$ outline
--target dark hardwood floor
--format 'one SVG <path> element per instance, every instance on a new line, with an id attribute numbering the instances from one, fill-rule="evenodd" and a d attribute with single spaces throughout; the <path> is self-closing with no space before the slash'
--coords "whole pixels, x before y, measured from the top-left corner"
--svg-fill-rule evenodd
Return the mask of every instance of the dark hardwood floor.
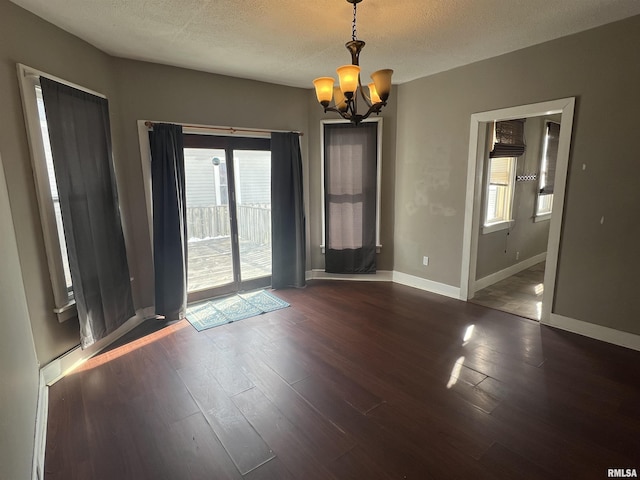
<path id="1" fill-rule="evenodd" d="M 277 291 L 292 307 L 199 333 L 183 320 L 98 356 L 51 387 L 46 456 L 46 480 L 65 479 L 172 479 L 322 480 L 435 479 L 604 479 L 609 468 L 640 468 L 640 353 L 546 327 L 510 314 L 388 283 L 314 281 L 306 289 Z"/>

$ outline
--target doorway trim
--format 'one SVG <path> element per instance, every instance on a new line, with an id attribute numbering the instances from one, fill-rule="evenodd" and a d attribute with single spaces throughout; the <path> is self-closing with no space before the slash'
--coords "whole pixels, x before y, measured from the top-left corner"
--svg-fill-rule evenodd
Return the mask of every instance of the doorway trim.
<path id="1" fill-rule="evenodd" d="M 554 188 L 554 196 L 547 250 L 547 260 L 545 269 L 544 286 L 540 323 L 548 323 L 552 312 L 559 250 L 561 235 L 567 173 L 576 97 L 570 97 L 555 100 L 476 113 L 471 115 L 470 126 L 469 148 L 462 259 L 460 298 L 466 300 L 472 298 L 476 290 L 476 269 L 481 210 L 482 181 L 485 153 L 487 145 L 486 126 L 489 122 L 561 113 L 561 125 Z"/>

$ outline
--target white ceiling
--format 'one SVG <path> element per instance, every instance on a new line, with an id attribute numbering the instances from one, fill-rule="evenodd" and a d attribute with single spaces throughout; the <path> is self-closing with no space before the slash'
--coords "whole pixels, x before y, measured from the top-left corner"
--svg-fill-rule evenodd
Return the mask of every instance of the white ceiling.
<path id="1" fill-rule="evenodd" d="M 335 76 L 335 68 L 351 61 L 343 44 L 351 39 L 352 5 L 345 0 L 18 0 L 11 1 L 112 55 L 310 89 L 312 80 L 319 76 Z M 365 0 L 358 4 L 357 27 L 358 38 L 368 42 L 359 59 L 365 76 L 380 68 L 394 68 L 394 83 L 401 83 L 639 14 L 640 0 Z"/>

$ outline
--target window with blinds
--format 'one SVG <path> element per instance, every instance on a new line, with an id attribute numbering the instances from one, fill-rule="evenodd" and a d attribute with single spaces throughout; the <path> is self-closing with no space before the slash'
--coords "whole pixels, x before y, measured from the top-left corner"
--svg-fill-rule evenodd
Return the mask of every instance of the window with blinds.
<path id="1" fill-rule="evenodd" d="M 485 216 L 484 226 L 486 227 L 511 220 L 516 157 L 499 157 L 489 159 L 488 184 L 486 195 Z"/>

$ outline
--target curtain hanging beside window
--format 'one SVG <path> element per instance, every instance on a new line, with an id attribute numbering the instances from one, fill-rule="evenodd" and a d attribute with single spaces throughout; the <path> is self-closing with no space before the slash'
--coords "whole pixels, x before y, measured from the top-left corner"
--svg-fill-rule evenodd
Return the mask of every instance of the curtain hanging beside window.
<path id="1" fill-rule="evenodd" d="M 494 125 L 494 144 L 490 154 L 490 158 L 511 157 L 517 157 L 523 155 L 526 149 L 524 133 L 524 125 L 525 119 L 514 119 L 516 120 L 497 121 Z"/>
<path id="2" fill-rule="evenodd" d="M 48 127 L 74 293 L 80 326 L 81 347 L 85 348 L 112 332 L 135 314 L 130 284 L 130 278 L 120 216 L 112 153 L 108 106 L 108 100 L 42 77 L 40 80 Z"/>
<path id="3" fill-rule="evenodd" d="M 186 311 L 187 295 L 187 249 L 185 173 L 182 125 L 156 123 L 150 133 L 150 145 L 152 161 L 153 234 L 154 260 L 155 296 L 156 313 L 170 320 L 176 320 L 184 317 Z"/>
<path id="4" fill-rule="evenodd" d="M 376 273 L 376 186 L 377 164 L 377 123 L 363 123 L 357 126 L 349 124 L 325 124 L 324 146 L 325 152 L 325 271 L 331 273 Z"/>
<path id="5" fill-rule="evenodd" d="M 279 133 L 274 132 L 271 136 L 271 166 L 272 238 L 272 288 L 297 287 L 303 287 L 305 283 L 306 240 L 305 235 L 305 215 L 304 211 L 302 165 L 299 137 L 298 133 Z"/>
<path id="6" fill-rule="evenodd" d="M 554 191 L 554 184 L 557 160 L 559 141 L 560 127 L 562 126 L 558 123 L 552 122 L 547 123 L 546 141 L 545 170 L 544 185 L 541 185 L 540 193 L 541 195 L 552 194 Z"/>

